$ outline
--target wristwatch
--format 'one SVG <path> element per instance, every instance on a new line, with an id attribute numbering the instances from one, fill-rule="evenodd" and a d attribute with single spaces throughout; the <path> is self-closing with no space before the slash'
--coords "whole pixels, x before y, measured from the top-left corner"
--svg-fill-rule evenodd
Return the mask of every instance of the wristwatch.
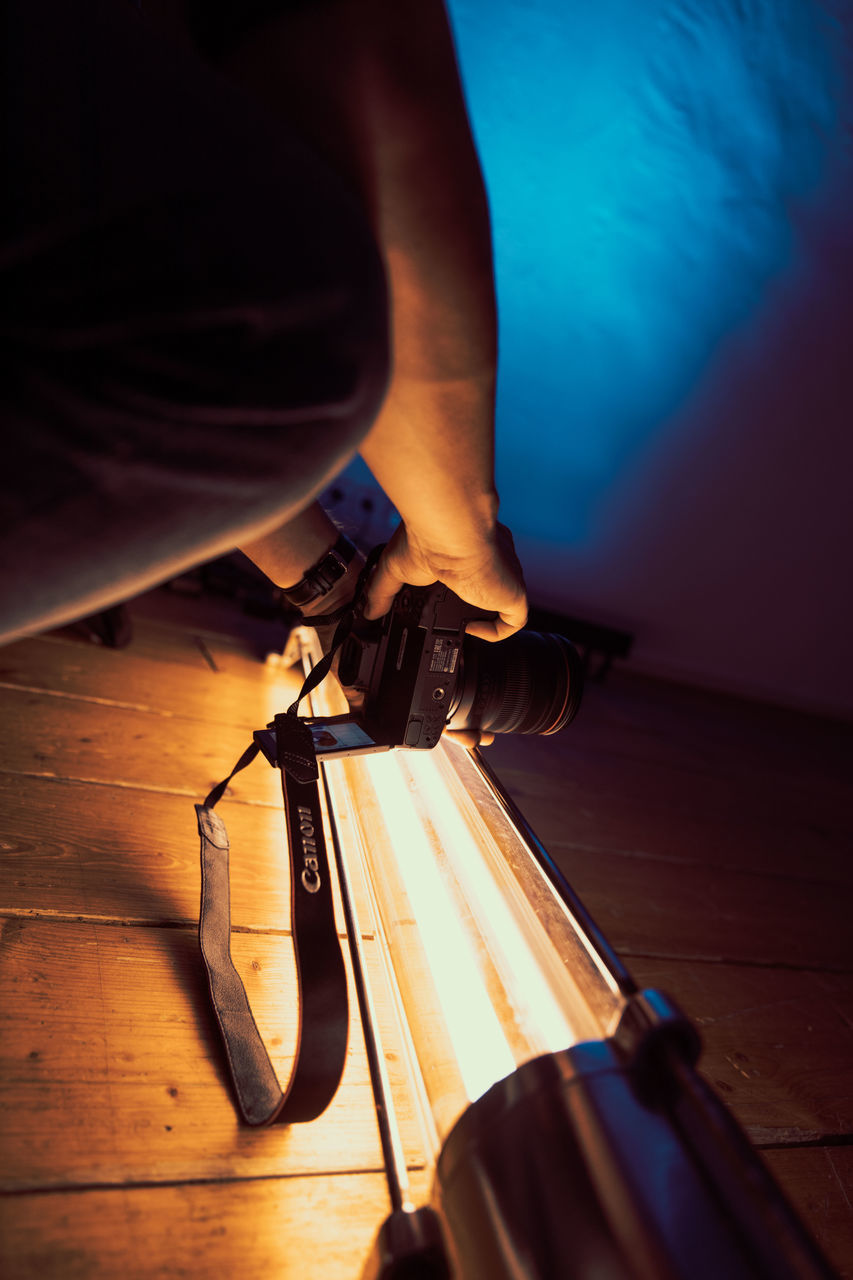
<path id="1" fill-rule="evenodd" d="M 282 594 L 288 603 L 300 609 L 324 595 L 344 576 L 357 551 L 356 546 L 342 533 L 332 548 L 328 551 L 310 568 L 306 572 L 299 582 L 287 588 L 282 588 Z"/>

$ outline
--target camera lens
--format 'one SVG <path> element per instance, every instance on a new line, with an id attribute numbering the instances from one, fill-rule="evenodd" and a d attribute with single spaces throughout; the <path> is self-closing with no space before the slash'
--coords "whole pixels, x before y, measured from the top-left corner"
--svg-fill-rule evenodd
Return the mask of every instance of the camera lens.
<path id="1" fill-rule="evenodd" d="M 524 630 L 503 641 L 491 643 L 466 635 L 464 642 L 460 675 L 449 727 L 456 730 L 472 728 L 498 733 L 553 734 L 573 720 L 580 704 L 583 682 L 582 664 L 576 650 L 565 637 Z"/>

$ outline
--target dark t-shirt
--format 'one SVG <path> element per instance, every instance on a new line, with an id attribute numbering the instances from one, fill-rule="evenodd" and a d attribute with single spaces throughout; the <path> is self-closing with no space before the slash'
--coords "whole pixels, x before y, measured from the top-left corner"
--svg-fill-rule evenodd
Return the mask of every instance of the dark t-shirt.
<path id="1" fill-rule="evenodd" d="M 252 29 L 283 12 L 315 7 L 324 0 L 229 0 L 191 0 L 188 9 L 188 18 L 199 48 L 210 56 L 217 57 L 237 44 L 242 37 Z"/>
<path id="2" fill-rule="evenodd" d="M 114 0 L 7 0 L 8 73 L 3 86 L 6 128 L 0 241 L 0 393 L 4 433 L 0 482 L 0 639 L 101 608 L 228 549 L 247 536 L 297 513 L 351 455 L 374 418 L 387 378 L 387 324 L 383 267 L 364 215 L 338 179 L 302 141 L 193 55 L 159 39 L 132 5 Z"/>

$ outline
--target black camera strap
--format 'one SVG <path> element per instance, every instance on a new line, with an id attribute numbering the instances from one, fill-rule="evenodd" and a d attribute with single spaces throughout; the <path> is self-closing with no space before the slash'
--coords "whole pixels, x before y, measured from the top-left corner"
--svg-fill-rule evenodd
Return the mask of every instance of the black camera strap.
<path id="1" fill-rule="evenodd" d="M 295 1059 L 288 1084 L 282 1090 L 254 1019 L 245 988 L 230 954 L 229 840 L 224 822 L 214 810 L 232 778 L 254 760 L 260 749 L 257 738 L 242 755 L 227 778 L 220 782 L 196 809 L 201 845 L 201 899 L 199 938 L 212 1003 L 223 1041 L 240 1112 L 250 1126 L 311 1121 L 324 1111 L 335 1094 L 344 1066 L 348 1031 L 347 977 L 335 924 L 331 879 L 324 835 L 318 783 L 319 771 L 310 727 L 298 716 L 299 703 L 328 673 L 335 652 L 352 628 L 355 612 L 381 548 L 374 549 L 362 571 L 352 603 L 335 617 L 336 629 L 330 650 L 308 675 L 295 702 L 286 713 L 275 716 L 276 764 L 280 770 L 290 859 L 291 919 L 297 982 L 298 1026 Z"/>
<path id="2" fill-rule="evenodd" d="M 333 1098 L 344 1066 L 348 1028 L 347 980 L 335 924 L 331 882 L 317 782 L 317 766 L 306 751 L 297 765 L 303 729 L 313 757 L 313 744 L 308 727 L 290 714 L 276 716 L 275 726 L 290 855 L 291 919 L 297 982 L 298 1024 L 295 1061 L 286 1089 L 281 1088 L 254 1019 L 243 984 L 230 953 L 229 843 L 225 825 L 213 807 L 232 776 L 251 762 L 260 749 L 253 742 L 230 774 L 196 809 L 201 843 L 202 884 L 199 937 L 214 1012 L 221 1032 L 241 1114 L 249 1125 L 310 1121 L 320 1114 Z"/>

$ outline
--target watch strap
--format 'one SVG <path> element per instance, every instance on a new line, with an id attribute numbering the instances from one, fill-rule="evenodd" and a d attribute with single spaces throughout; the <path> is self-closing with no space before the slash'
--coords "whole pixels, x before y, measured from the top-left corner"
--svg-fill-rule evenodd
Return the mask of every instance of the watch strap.
<path id="1" fill-rule="evenodd" d="M 341 534 L 333 546 L 310 568 L 306 572 L 300 581 L 292 586 L 282 589 L 283 596 L 290 605 L 300 609 L 324 595 L 344 576 L 357 551 L 356 547 L 346 535 Z"/>

